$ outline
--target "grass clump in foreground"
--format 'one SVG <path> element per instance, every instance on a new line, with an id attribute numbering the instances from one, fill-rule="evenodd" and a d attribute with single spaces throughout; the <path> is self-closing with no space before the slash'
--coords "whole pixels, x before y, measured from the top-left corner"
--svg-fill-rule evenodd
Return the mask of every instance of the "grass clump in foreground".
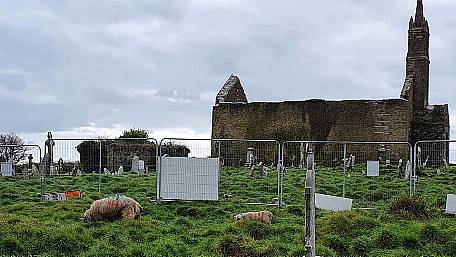
<path id="1" fill-rule="evenodd" d="M 54 177 L 47 180 L 48 191 L 82 190 L 82 198 L 61 202 L 40 202 L 39 197 L 39 182 L 37 178 L 26 180 L 19 178 L 0 178 L 0 256 L 203 256 L 207 257 L 226 256 L 234 257 L 253 256 L 261 257 L 288 256 L 301 256 L 305 255 L 304 240 L 303 172 L 298 170 L 289 170 L 285 176 L 285 201 L 288 205 L 284 208 L 251 206 L 242 203 L 249 201 L 269 202 L 275 195 L 277 173 L 272 172 L 268 178 L 250 179 L 247 169 L 223 169 L 220 180 L 221 198 L 219 202 L 170 203 L 157 204 L 148 200 L 155 195 L 155 180 L 153 176 L 126 175 L 102 178 L 101 195 L 98 194 L 98 175 L 88 175 L 77 177 Z M 404 182 L 394 178 L 394 174 L 375 181 L 354 171 L 346 185 L 357 185 L 347 188 L 347 194 L 354 196 L 355 204 L 374 204 L 375 209 L 361 209 L 341 213 L 317 212 L 317 253 L 322 256 L 456 256 L 456 222 L 453 217 L 442 214 L 435 205 L 441 200 L 432 198 L 384 197 L 383 191 L 392 185 L 396 188 Z M 134 198 L 144 206 L 143 217 L 137 221 L 99 222 L 84 224 L 80 219 L 93 200 L 120 192 Z M 272 226 L 249 221 L 235 223 L 233 216 L 239 212 L 270 210 L 274 216 Z M 337 194 L 339 177 L 330 169 L 318 169 L 317 190 Z M 433 193 L 439 185 L 432 184 Z"/>

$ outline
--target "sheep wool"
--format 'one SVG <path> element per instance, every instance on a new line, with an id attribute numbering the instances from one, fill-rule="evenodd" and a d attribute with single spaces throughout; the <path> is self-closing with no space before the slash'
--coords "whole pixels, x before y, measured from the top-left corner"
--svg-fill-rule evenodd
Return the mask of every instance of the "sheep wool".
<path id="1" fill-rule="evenodd" d="M 122 195 L 118 195 L 94 201 L 89 209 L 85 212 L 84 217 L 84 221 L 88 222 L 109 219 L 122 219 L 127 220 L 140 219 L 141 215 L 142 208 L 140 204 L 133 199 Z"/>
<path id="2" fill-rule="evenodd" d="M 273 215 L 272 214 L 271 212 L 267 211 L 262 211 L 258 212 L 250 212 L 238 214 L 233 217 L 237 220 L 235 221 L 248 220 L 257 221 L 262 222 L 267 224 L 271 224 Z"/>

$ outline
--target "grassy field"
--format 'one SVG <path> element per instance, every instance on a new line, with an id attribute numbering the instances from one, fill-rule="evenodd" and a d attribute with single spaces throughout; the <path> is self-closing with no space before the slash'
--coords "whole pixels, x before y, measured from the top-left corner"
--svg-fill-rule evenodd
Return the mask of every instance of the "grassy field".
<path id="1" fill-rule="evenodd" d="M 87 175 L 80 177 L 54 177 L 47 180 L 47 192 L 59 192 L 71 190 L 81 190 L 83 198 L 59 202 L 41 202 L 39 196 L 40 189 L 38 177 L 26 180 L 19 178 L 0 178 L 0 256 L 208 256 L 259 256 L 304 256 L 304 219 L 303 192 L 305 171 L 294 169 L 287 170 L 284 181 L 284 208 L 246 205 L 246 202 L 270 203 L 277 193 L 276 172 L 272 171 L 268 178 L 250 178 L 246 169 L 224 169 L 220 176 L 220 202 L 168 203 L 157 204 L 148 200 L 155 196 L 155 176 L 129 175 L 102 177 L 101 195 L 98 191 L 98 175 Z M 456 221 L 453 216 L 444 215 L 441 209 L 446 193 L 456 193 L 456 170 L 446 172 L 440 176 L 423 174 L 418 182 L 418 193 L 423 194 L 425 208 L 419 200 L 397 199 L 408 192 L 408 182 L 398 177 L 394 169 L 385 169 L 380 178 L 367 178 L 363 173 L 364 167 L 359 166 L 345 176 L 346 196 L 353 197 L 356 209 L 352 212 L 332 213 L 321 211 L 317 212 L 317 254 L 326 256 L 456 256 Z M 115 194 L 124 194 L 134 198 L 144 206 L 143 217 L 137 221 L 100 222 L 84 224 L 80 219 L 93 200 Z M 342 195 L 344 180 L 341 170 L 320 168 L 317 172 L 317 192 Z M 273 224 L 269 226 L 253 222 L 234 222 L 233 217 L 236 213 L 268 209 L 274 214 Z"/>

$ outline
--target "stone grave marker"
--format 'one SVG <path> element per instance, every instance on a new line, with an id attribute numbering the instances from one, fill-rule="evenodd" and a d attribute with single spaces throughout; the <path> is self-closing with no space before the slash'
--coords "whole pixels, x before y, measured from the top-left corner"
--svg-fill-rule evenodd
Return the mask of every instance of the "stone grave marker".
<path id="1" fill-rule="evenodd" d="M 138 173 L 139 173 L 139 157 L 135 155 L 132 160 L 132 163 L 131 172 Z"/>
<path id="2" fill-rule="evenodd" d="M 145 173 L 145 164 L 144 160 L 139 160 L 138 163 L 138 173 L 143 174 Z"/>

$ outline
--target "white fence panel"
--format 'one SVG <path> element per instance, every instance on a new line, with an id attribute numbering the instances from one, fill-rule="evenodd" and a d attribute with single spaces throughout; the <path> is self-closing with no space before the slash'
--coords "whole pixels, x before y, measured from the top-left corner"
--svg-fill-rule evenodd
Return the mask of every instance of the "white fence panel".
<path id="1" fill-rule="evenodd" d="M 219 181 L 220 163 L 219 158 L 198 158 L 176 157 L 162 157 L 160 167 L 161 176 L 160 179 L 160 197 L 164 200 L 204 200 L 217 201 L 219 198 Z"/>

